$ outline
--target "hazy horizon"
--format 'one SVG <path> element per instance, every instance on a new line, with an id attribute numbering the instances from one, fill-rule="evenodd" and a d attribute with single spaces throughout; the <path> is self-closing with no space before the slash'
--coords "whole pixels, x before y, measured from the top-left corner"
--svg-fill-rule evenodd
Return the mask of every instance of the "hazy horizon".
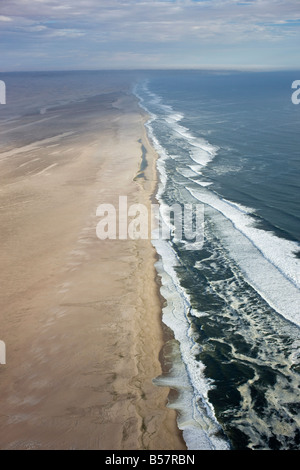
<path id="1" fill-rule="evenodd" d="M 241 68 L 235 67 L 215 67 L 215 68 L 207 66 L 208 67 L 171 67 L 165 68 L 161 67 L 153 68 L 119 68 L 85 69 L 71 69 L 53 69 L 11 70 L 1 70 L 0 73 L 3 74 L 34 73 L 59 72 L 152 72 L 150 71 L 157 72 L 161 71 L 164 72 L 171 71 L 178 72 L 182 71 L 217 72 L 225 72 L 223 73 L 232 72 L 264 73 L 281 72 L 296 72 L 300 71 L 300 67 L 298 68 L 271 68 L 245 67 Z"/>

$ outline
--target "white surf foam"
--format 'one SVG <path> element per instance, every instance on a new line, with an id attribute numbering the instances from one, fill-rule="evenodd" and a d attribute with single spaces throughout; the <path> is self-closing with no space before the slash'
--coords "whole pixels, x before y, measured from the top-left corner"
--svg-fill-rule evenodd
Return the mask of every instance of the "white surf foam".
<path id="1" fill-rule="evenodd" d="M 187 178 L 192 178 L 198 175 L 198 174 L 191 169 L 189 168 L 176 168 L 176 171 L 183 176 Z"/>
<path id="2" fill-rule="evenodd" d="M 203 187 L 207 187 L 213 184 L 212 182 L 208 182 L 193 180 L 192 178 L 192 181 L 199 185 Z"/>
<path id="3" fill-rule="evenodd" d="M 184 115 L 179 113 L 173 113 L 165 117 L 166 122 L 169 124 L 173 124 L 180 121 L 184 118 Z"/>
<path id="4" fill-rule="evenodd" d="M 199 175 L 202 175 L 202 171 L 200 171 L 204 168 L 203 167 L 202 165 L 189 165 L 187 166 L 193 170 L 193 171 Z"/>
<path id="5" fill-rule="evenodd" d="M 175 366 L 173 385 L 179 392 L 179 399 L 171 406 L 181 412 L 177 423 L 182 432 L 189 450 L 229 450 L 229 444 L 217 435 L 221 428 L 215 417 L 214 410 L 208 399 L 208 393 L 213 383 L 204 376 L 204 365 L 194 359 L 199 350 L 193 338 L 193 334 L 188 318 L 188 313 L 192 314 L 190 302 L 188 295 L 181 287 L 174 268 L 179 262 L 170 243 L 162 240 L 154 240 L 153 244 L 161 260 L 156 264 L 156 268 L 161 278 L 162 285 L 161 290 L 162 296 L 167 300 L 167 305 L 163 310 L 163 321 L 174 333 L 175 339 L 179 342 L 181 355 L 183 362 Z M 165 380 L 165 385 L 170 385 L 168 376 Z"/>
<path id="6" fill-rule="evenodd" d="M 188 143 L 190 147 L 190 157 L 194 162 L 199 164 L 202 166 L 206 166 L 216 156 L 218 151 L 218 147 L 212 145 L 204 139 L 194 136 L 189 129 L 178 123 L 178 121 L 169 119 L 168 121 L 171 125 L 171 127 L 175 133 L 184 138 L 185 143 Z M 184 117 L 182 114 L 182 118 Z"/>
<path id="7" fill-rule="evenodd" d="M 247 280 L 264 299 L 280 314 L 300 327 L 300 265 L 294 253 L 300 249 L 297 243 L 276 237 L 273 233 L 256 228 L 251 214 L 251 208 L 247 211 L 245 207 L 234 204 L 219 197 L 211 191 L 204 189 L 187 188 L 191 195 L 203 203 L 208 205 L 220 213 L 230 222 L 231 229 L 225 226 L 220 228 L 222 235 L 222 240 L 226 243 L 231 255 L 244 272 Z"/>
<path id="8" fill-rule="evenodd" d="M 220 198 L 204 187 L 210 183 L 197 181 L 200 189 L 187 188 L 193 197 L 206 204 L 214 209 L 222 238 L 232 257 L 240 267 L 249 283 L 277 312 L 294 323 L 300 325 L 299 264 L 292 253 L 300 248 L 294 243 L 279 239 L 275 235 L 255 228 L 250 209 Z M 174 404 L 170 405 L 179 411 L 178 426 L 183 431 L 183 435 L 189 449 L 229 449 L 228 443 L 215 435 L 221 428 L 215 417 L 214 410 L 208 399 L 208 393 L 213 385 L 204 375 L 204 365 L 195 360 L 198 345 L 194 341 L 188 315 L 203 316 L 205 312 L 192 312 L 189 296 L 181 286 L 174 267 L 178 261 L 170 242 L 154 239 L 153 244 L 161 259 L 155 266 L 161 278 L 162 285 L 161 292 L 167 303 L 163 311 L 163 322 L 173 330 L 176 339 L 179 343 L 182 360 L 173 366 L 173 376 L 161 379 L 166 385 L 175 387 L 179 393 L 179 397 Z M 179 124 L 181 115 L 177 115 L 172 108 L 164 106 L 163 110 L 169 113 L 165 120 L 179 137 L 184 139 L 190 146 L 190 157 L 196 164 L 188 165 L 191 170 L 201 176 L 201 169 L 214 158 L 218 150 L 203 139 L 198 139 L 186 128 Z M 152 113 L 152 119 L 147 124 L 148 134 L 156 150 L 160 156 L 157 165 L 161 181 L 157 195 L 158 200 L 162 202 L 162 196 L 168 177 L 165 166 L 165 160 L 171 157 L 154 136 L 151 122 L 156 118 Z M 161 99 L 155 102 L 163 107 Z M 183 176 L 191 177 L 183 170 Z"/>
<path id="9" fill-rule="evenodd" d="M 184 119 L 184 114 L 177 112 L 169 105 L 164 104 L 161 97 L 149 91 L 147 83 L 144 83 L 143 90 L 151 99 L 151 104 L 157 106 L 161 110 L 162 114 L 161 116 L 170 127 L 176 135 L 182 137 L 186 145 L 187 142 L 190 146 L 190 158 L 196 163 L 200 164 L 202 167 L 207 165 L 216 155 L 219 149 L 211 144 L 203 138 L 197 137 L 186 127 L 178 123 Z M 149 113 L 149 111 L 144 104 L 145 100 L 140 96 L 139 96 L 135 88 L 134 94 L 139 98 L 142 103 L 142 107 Z"/>
<path id="10" fill-rule="evenodd" d="M 181 287 L 174 267 L 177 263 L 176 255 L 169 242 L 162 240 L 153 232 L 152 237 L 152 243 L 160 257 L 159 262 L 155 266 L 160 276 L 162 285 L 161 292 L 167 303 L 163 310 L 163 321 L 174 333 L 175 338 L 179 342 L 182 361 L 173 366 L 173 386 L 179 391 L 179 397 L 171 406 L 179 411 L 178 426 L 182 431 L 188 450 L 229 450 L 229 444 L 224 440 L 216 436 L 222 429 L 217 421 L 213 409 L 208 400 L 208 392 L 211 387 L 211 383 L 204 375 L 204 366 L 195 359 L 198 349 L 193 337 L 187 315 L 188 312 L 192 313 L 188 295 Z M 163 207 L 162 195 L 167 182 L 167 176 L 165 161 L 171 157 L 155 136 L 151 124 L 157 118 L 152 112 L 146 126 L 149 138 L 160 157 L 157 162 L 157 167 L 160 177 L 160 181 L 156 197 Z M 159 379 L 160 385 L 171 386 L 170 377 Z M 140 100 L 140 105 L 150 114 L 145 105 Z"/>

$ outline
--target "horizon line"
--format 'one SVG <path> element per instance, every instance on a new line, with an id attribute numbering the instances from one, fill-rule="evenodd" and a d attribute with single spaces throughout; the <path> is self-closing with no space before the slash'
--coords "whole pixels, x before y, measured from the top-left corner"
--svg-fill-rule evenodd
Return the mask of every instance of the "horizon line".
<path id="1" fill-rule="evenodd" d="M 176 66 L 166 67 L 152 67 L 138 68 L 134 67 L 130 68 L 101 68 L 97 69 L 81 68 L 59 69 L 34 69 L 30 70 L 26 69 L 22 70 L 0 70 L 0 73 L 28 73 L 59 72 L 136 72 L 159 71 L 197 71 L 216 72 L 220 71 L 225 72 L 280 72 L 287 72 L 300 71 L 300 67 L 296 68 L 281 66 L 271 66 L 267 67 L 263 66 L 216 66 L 208 65 L 206 66 L 197 66 L 199 67 L 192 66 L 180 67 Z"/>

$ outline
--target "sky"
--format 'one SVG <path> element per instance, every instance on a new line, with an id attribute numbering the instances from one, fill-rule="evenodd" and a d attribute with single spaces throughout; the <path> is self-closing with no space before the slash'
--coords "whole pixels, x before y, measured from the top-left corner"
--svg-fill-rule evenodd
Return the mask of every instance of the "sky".
<path id="1" fill-rule="evenodd" d="M 253 69 L 300 69 L 300 0 L 141 0 L 14 0 L 0 0 L 0 71 L 65 70 L 190 68 Z"/>

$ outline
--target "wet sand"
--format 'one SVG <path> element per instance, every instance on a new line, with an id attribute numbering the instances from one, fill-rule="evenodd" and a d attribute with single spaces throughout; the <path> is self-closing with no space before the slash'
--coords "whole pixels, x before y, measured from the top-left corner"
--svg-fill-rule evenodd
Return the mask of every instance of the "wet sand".
<path id="1" fill-rule="evenodd" d="M 164 449 L 184 449 L 185 445 L 177 428 L 175 411 L 167 408 L 168 388 L 154 386 L 151 380 L 162 373 L 159 355 L 164 341 L 161 320 L 161 303 L 154 265 L 156 255 L 150 240 L 99 240 L 96 235 L 98 205 L 104 203 L 118 205 L 119 195 L 128 196 L 128 204 L 140 202 L 149 206 L 156 185 L 155 154 L 148 142 L 144 127 L 145 118 L 132 95 L 117 91 L 65 109 L 47 111 L 40 119 L 47 119 L 37 143 L 33 141 L 31 131 L 37 128 L 36 124 L 27 127 L 23 145 L 8 145 L 0 152 L 0 235 L 1 257 L 0 290 L 0 339 L 6 342 L 7 364 L 0 367 L 0 449 L 97 449 L 101 450 Z M 138 179 L 141 162 L 146 156 L 147 165 Z"/>

